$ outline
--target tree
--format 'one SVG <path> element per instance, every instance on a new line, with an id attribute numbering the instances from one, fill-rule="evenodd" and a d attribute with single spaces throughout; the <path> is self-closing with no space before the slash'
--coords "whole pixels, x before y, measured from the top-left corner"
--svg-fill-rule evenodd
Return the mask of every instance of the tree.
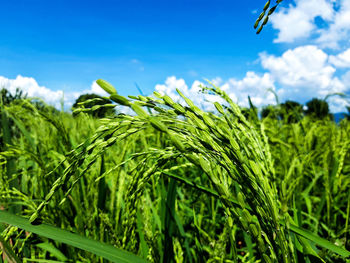
<path id="1" fill-rule="evenodd" d="M 279 116 L 280 114 L 281 119 L 282 119 L 287 123 L 294 123 L 298 122 L 302 119 L 303 115 L 303 107 L 300 103 L 293 101 L 287 100 L 286 102 L 281 104 L 280 111 Z"/>
<path id="2" fill-rule="evenodd" d="M 22 99 L 26 99 L 27 95 L 25 94 L 23 94 L 23 92 L 21 89 L 17 88 L 15 93 L 13 96 L 7 89 L 3 88 L 0 91 L 0 95 L 3 105 L 8 105 L 14 101 Z"/>
<path id="3" fill-rule="evenodd" d="M 278 106 L 272 105 L 267 105 L 262 108 L 261 114 L 261 118 L 267 118 L 278 119 L 279 117 L 279 111 Z"/>
<path id="4" fill-rule="evenodd" d="M 328 117 L 333 120 L 333 114 L 331 114 L 329 110 L 329 106 L 326 100 L 316 99 L 318 98 L 313 98 L 313 99 L 309 101 L 306 103 L 307 109 L 304 113 L 308 116 L 315 117 L 319 119 L 323 119 L 327 117 Z"/>
<path id="5" fill-rule="evenodd" d="M 79 108 L 91 108 L 96 105 L 100 105 L 111 104 L 111 100 L 102 97 L 96 94 L 82 94 L 76 101 L 73 105 L 72 110 Z M 113 108 L 101 107 L 93 111 L 89 111 L 88 113 L 97 118 L 102 118 L 107 116 L 111 116 L 115 114 L 115 110 Z"/>
<path id="6" fill-rule="evenodd" d="M 303 118 L 303 106 L 297 102 L 288 100 L 284 103 L 282 103 L 275 106 L 272 105 L 264 106 L 261 112 L 261 117 L 263 118 L 267 118 L 267 117 L 275 119 L 282 120 L 286 123 L 295 123 L 299 121 Z"/>
<path id="7" fill-rule="evenodd" d="M 51 105 L 46 104 L 44 101 L 35 99 L 33 100 L 31 100 L 31 104 L 35 106 L 37 110 L 43 112 L 57 115 L 58 114 L 61 112 L 58 109 Z"/>

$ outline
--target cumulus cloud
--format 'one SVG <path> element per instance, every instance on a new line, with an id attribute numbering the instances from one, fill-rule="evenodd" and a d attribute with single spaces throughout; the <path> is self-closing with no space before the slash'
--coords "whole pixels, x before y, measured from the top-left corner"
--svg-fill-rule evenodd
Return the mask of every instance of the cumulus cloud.
<path id="1" fill-rule="evenodd" d="M 186 83 L 184 79 L 180 78 L 178 80 L 175 76 L 171 76 L 166 79 L 164 84 L 157 84 L 154 89 L 163 95 L 167 95 L 171 97 L 174 101 L 179 103 L 184 104 L 184 100 L 181 97 L 176 90 L 177 89 L 187 97 L 189 98 L 197 105 L 208 111 L 214 111 L 215 109 L 212 103 L 216 101 L 223 103 L 223 100 L 216 96 L 209 94 L 205 94 L 201 92 L 201 85 L 206 85 L 202 82 L 197 80 L 193 82 L 190 88 Z"/>
<path id="2" fill-rule="evenodd" d="M 346 107 L 346 106 L 350 106 L 349 105 L 347 102 L 347 101 L 340 97 L 334 96 L 327 100 L 327 103 L 328 101 L 330 107 L 330 111 L 333 113 L 343 112 L 347 112 Z"/>
<path id="3" fill-rule="evenodd" d="M 221 87 L 230 97 L 230 98 L 241 106 L 245 107 L 249 107 L 247 96 L 249 95 L 254 105 L 258 107 L 268 104 L 273 104 L 275 100 L 273 94 L 266 91 L 269 89 L 275 89 L 273 81 L 269 73 L 266 73 L 261 76 L 253 72 L 247 72 L 246 76 L 240 80 L 233 78 L 223 81 L 220 77 L 209 81 L 214 84 Z M 165 83 L 156 85 L 155 90 L 162 94 L 166 94 L 173 98 L 177 102 L 184 103 L 176 91 L 178 89 L 187 97 L 191 99 L 196 104 L 207 110 L 211 111 L 215 110 L 213 103 L 215 102 L 224 103 L 223 99 L 213 94 L 204 94 L 200 92 L 200 86 L 206 86 L 211 85 L 197 80 L 192 83 L 191 88 L 189 88 L 184 79 L 177 79 L 174 75 L 166 79 Z"/>
<path id="4" fill-rule="evenodd" d="M 272 76 L 272 78 L 278 82 L 280 87 L 277 91 L 277 93 L 282 100 L 289 99 L 304 102 L 314 97 L 323 98 L 332 93 L 344 93 L 349 92 L 348 86 L 344 84 L 344 80 L 335 76 L 336 68 L 330 64 L 331 59 L 329 55 L 317 47 L 308 45 L 310 46 L 301 46 L 294 49 L 288 50 L 279 57 L 263 53 L 260 55 L 262 66 L 269 71 Z M 331 108 L 334 112 L 345 106 L 345 101 L 335 97 L 332 97 L 329 102 Z"/>
<path id="5" fill-rule="evenodd" d="M 323 47 L 332 48 L 336 49 L 340 48 L 340 43 L 345 41 L 344 45 L 349 45 L 350 33 L 350 0 L 338 0 L 334 1 L 339 5 L 338 8 L 339 9 L 335 14 L 333 18 L 330 22 L 328 27 L 319 29 L 317 33 L 320 35 L 316 41 L 318 43 Z"/>
<path id="6" fill-rule="evenodd" d="M 55 91 L 48 88 L 44 86 L 39 85 L 35 79 L 31 77 L 26 77 L 19 75 L 14 79 L 10 79 L 0 75 L 0 89 L 3 88 L 7 89 L 11 94 L 15 94 L 17 88 L 21 89 L 29 98 L 38 98 L 42 99 L 47 103 L 59 109 L 61 108 L 61 102 L 63 98 L 65 110 L 69 110 L 79 96 L 86 93 L 93 93 L 102 96 L 109 96 L 94 80 L 92 83 L 90 89 L 87 89 L 80 92 L 68 92 L 64 93 L 63 90 L 59 90 Z"/>
<path id="7" fill-rule="evenodd" d="M 274 95 L 270 92 L 268 92 L 268 89 L 276 90 L 274 82 L 270 73 L 266 73 L 262 75 L 258 75 L 257 73 L 249 71 L 246 74 L 244 78 L 240 80 L 234 79 L 236 78 L 231 78 L 221 85 L 221 88 L 234 100 L 241 106 L 248 107 L 248 97 L 249 95 L 254 105 L 258 107 L 269 104 L 274 104 L 275 100 Z"/>
<path id="8" fill-rule="evenodd" d="M 281 84 L 289 86 L 315 86 L 322 89 L 328 88 L 330 80 L 335 71 L 335 68 L 327 64 L 328 55 L 323 51 L 315 46 L 301 46 L 294 49 L 287 50 L 279 57 L 272 55 L 268 55 L 264 53 L 260 55 L 262 66 L 271 72 L 271 73 Z"/>
<path id="9" fill-rule="evenodd" d="M 288 100 L 293 100 L 301 103 L 305 103 L 313 98 L 318 98 L 323 99 L 328 95 L 334 93 L 350 94 L 350 70 L 342 76 L 336 74 L 337 68 L 346 66 L 348 62 L 348 51 L 332 56 L 328 55 L 325 51 L 314 45 L 307 45 L 288 50 L 280 56 L 271 55 L 264 53 L 260 53 L 260 60 L 262 67 L 267 71 L 262 74 L 250 71 L 241 79 L 231 78 L 224 80 L 218 78 L 211 80 L 212 83 L 222 88 L 231 98 L 235 102 L 244 107 L 248 107 L 248 95 L 251 97 L 253 104 L 259 107 L 271 104 L 275 104 L 275 96 L 267 89 L 271 89 L 276 92 L 281 102 Z M 181 103 L 181 99 L 176 91 L 176 87 L 186 96 L 190 98 L 198 105 L 207 110 L 213 110 L 212 102 L 217 101 L 223 103 L 217 96 L 199 93 L 199 85 L 208 85 L 197 80 L 193 82 L 192 86 L 187 85 L 184 79 L 178 78 L 171 76 L 166 79 L 165 83 L 156 85 L 155 89 L 162 94 L 167 94 Z M 336 112 L 345 111 L 345 107 L 349 104 L 342 98 L 335 96 L 331 96 L 328 100 L 331 112 Z"/>
<path id="10" fill-rule="evenodd" d="M 296 0 L 295 6 L 290 4 L 288 8 L 280 8 L 280 10 L 271 17 L 271 22 L 273 27 L 279 31 L 278 37 L 275 40 L 275 42 L 292 42 L 300 38 L 306 38 L 310 36 L 313 31 L 317 29 L 315 22 L 315 18 L 319 17 L 327 21 L 331 21 L 335 17 L 335 12 L 333 8 L 333 0 Z"/>
<path id="11" fill-rule="evenodd" d="M 56 108 L 60 108 L 60 102 L 63 96 L 63 90 L 53 91 L 43 86 L 40 86 L 34 78 L 28 77 L 24 77 L 19 75 L 14 79 L 9 79 L 0 75 L 0 88 L 4 88 L 8 90 L 11 94 L 15 94 L 17 88 L 19 88 L 29 97 L 37 97 L 43 99 L 48 103 L 56 107 Z"/>
<path id="12" fill-rule="evenodd" d="M 287 43 L 291 43 L 301 39 L 311 39 L 322 48 L 329 48 L 336 49 L 340 48 L 340 43 L 349 44 L 350 34 L 350 2 L 347 0 L 296 0 L 294 5 L 290 4 L 287 8 L 280 7 L 278 12 L 271 16 L 271 22 L 273 27 L 279 31 L 278 36 L 273 42 L 279 43 L 283 42 Z"/>
<path id="13" fill-rule="evenodd" d="M 349 68 L 350 66 L 350 48 L 345 51 L 335 56 L 331 55 L 329 58 L 330 63 L 337 67 L 342 68 Z"/>

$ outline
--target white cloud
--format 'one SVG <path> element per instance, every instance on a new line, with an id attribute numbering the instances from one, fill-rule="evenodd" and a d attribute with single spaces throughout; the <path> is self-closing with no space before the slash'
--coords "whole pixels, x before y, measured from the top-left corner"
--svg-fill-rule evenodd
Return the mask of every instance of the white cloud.
<path id="1" fill-rule="evenodd" d="M 9 79 L 0 75 L 0 88 L 4 88 L 8 90 L 11 94 L 15 94 L 16 88 L 20 88 L 28 97 L 36 97 L 40 98 L 44 100 L 48 103 L 56 107 L 56 108 L 60 108 L 60 101 L 63 95 L 63 90 L 53 91 L 43 86 L 39 86 L 39 85 L 35 79 L 30 77 L 24 77 L 19 75 L 14 79 Z"/>
<path id="2" fill-rule="evenodd" d="M 200 86 L 205 86 L 209 84 L 196 80 L 192 84 L 190 89 L 183 78 L 178 79 L 174 76 L 172 76 L 167 78 L 164 84 L 158 84 L 155 86 L 155 90 L 164 95 L 165 94 L 171 97 L 174 101 L 185 105 L 184 101 L 178 94 L 176 90 L 177 89 L 187 97 L 193 101 L 196 105 L 208 111 L 214 111 L 215 109 L 213 103 L 216 101 L 220 103 L 224 103 L 224 100 L 217 96 L 210 94 L 206 94 L 201 92 Z M 220 80 L 215 78 L 212 82 L 213 84 Z"/>
<path id="3" fill-rule="evenodd" d="M 350 106 L 349 105 L 346 100 L 345 100 L 338 96 L 334 96 L 327 100 L 327 101 L 329 104 L 330 111 L 333 113 L 342 112 L 347 112 L 346 107 L 346 106 Z"/>
<path id="4" fill-rule="evenodd" d="M 79 96 L 86 93 L 93 93 L 102 96 L 109 96 L 94 80 L 92 83 L 90 89 L 84 90 L 80 92 L 67 92 L 65 93 L 61 90 L 54 91 L 44 86 L 40 86 L 34 78 L 30 77 L 24 77 L 19 75 L 14 79 L 9 79 L 0 75 L 0 89 L 3 88 L 7 89 L 10 93 L 14 95 L 18 87 L 26 94 L 28 98 L 40 98 L 50 105 L 54 106 L 58 109 L 61 109 L 61 103 L 62 97 L 64 100 L 64 106 L 66 110 L 69 110 Z"/>
<path id="5" fill-rule="evenodd" d="M 327 64 L 328 55 L 323 51 L 315 46 L 301 46 L 292 50 L 288 50 L 279 57 L 277 57 L 263 53 L 260 56 L 263 68 L 269 70 L 273 76 L 275 78 L 282 84 L 288 86 L 307 86 L 312 85 L 322 89 L 328 87 L 331 78 L 335 71 L 335 68 Z"/>
<path id="6" fill-rule="evenodd" d="M 246 76 L 241 80 L 237 80 L 233 78 L 224 81 L 220 78 L 216 78 L 210 81 L 215 85 L 220 86 L 230 97 L 233 101 L 237 102 L 240 106 L 249 107 L 247 96 L 250 95 L 254 105 L 259 107 L 269 103 L 274 103 L 274 97 L 272 93 L 268 93 L 266 89 L 270 88 L 275 89 L 273 81 L 269 73 L 265 73 L 264 75 L 260 76 L 253 72 L 247 72 Z M 193 82 L 193 83 L 190 89 L 183 79 L 178 79 L 174 76 L 166 78 L 165 84 L 157 84 L 154 89 L 162 94 L 167 94 L 177 102 L 184 103 L 176 91 L 176 88 L 180 90 L 185 96 L 189 98 L 197 105 L 202 107 L 203 109 L 211 111 L 215 110 L 213 103 L 216 101 L 220 103 L 224 103 L 224 100 L 217 96 L 216 95 L 200 93 L 200 85 L 206 86 L 210 86 L 210 84 L 201 82 L 197 80 Z"/>
<path id="7" fill-rule="evenodd" d="M 327 48 L 338 49 L 345 44 L 347 47 L 350 43 L 350 0 L 295 0 L 295 5 L 290 4 L 287 8 L 280 7 L 278 11 L 270 17 L 273 28 L 279 30 L 278 35 L 274 42 L 281 43 L 292 43 L 300 39 L 311 40 L 316 44 L 323 48 Z M 317 18 L 321 22 L 317 23 Z"/>
<path id="8" fill-rule="evenodd" d="M 334 19 L 335 13 L 333 6 L 333 0 L 295 0 L 296 4 L 294 7 L 291 3 L 288 8 L 282 8 L 277 12 L 270 17 L 273 28 L 279 30 L 278 36 L 274 42 L 292 42 L 298 39 L 303 38 L 308 38 L 317 28 L 314 21 L 316 17 L 321 17 L 323 20 L 330 21 Z"/>
<path id="9" fill-rule="evenodd" d="M 249 107 L 248 99 L 248 95 L 249 95 L 254 105 L 258 107 L 268 104 L 274 104 L 275 102 L 274 95 L 266 90 L 270 89 L 275 90 L 275 85 L 270 73 L 266 73 L 261 76 L 253 72 L 247 72 L 245 77 L 241 80 L 231 78 L 227 81 L 221 85 L 221 88 L 235 101 L 241 106 L 245 107 Z"/>
<path id="10" fill-rule="evenodd" d="M 338 49 L 340 48 L 340 43 L 345 41 L 345 45 L 349 45 L 350 33 L 350 0 L 338 0 L 333 2 L 339 3 L 339 9 L 335 14 L 332 20 L 327 28 L 323 28 L 318 31 L 320 37 L 315 41 L 323 47 Z"/>
<path id="11" fill-rule="evenodd" d="M 330 57 L 322 50 L 314 46 L 301 46 L 292 50 L 288 50 L 279 57 L 263 53 L 260 55 L 262 66 L 269 71 L 273 79 L 278 83 L 280 87 L 277 91 L 281 101 L 288 99 L 304 102 L 314 97 L 323 99 L 327 94 L 334 93 L 345 93 L 350 91 L 347 85 L 344 84 L 344 80 L 335 76 L 336 68 L 330 64 Z M 344 100 L 334 97 L 332 97 L 329 101 L 331 109 L 334 112 L 345 106 Z"/>
<path id="12" fill-rule="evenodd" d="M 210 81 L 215 85 L 220 87 L 230 96 L 233 101 L 237 102 L 240 106 L 249 107 L 247 97 L 250 96 L 254 105 L 260 107 L 269 104 L 275 104 L 275 98 L 272 92 L 266 90 L 271 89 L 277 93 L 281 102 L 288 100 L 292 100 L 304 103 L 314 98 L 324 99 L 328 95 L 334 93 L 350 93 L 350 70 L 340 78 L 335 74 L 338 67 L 347 63 L 348 53 L 344 52 L 336 56 L 330 56 L 324 51 L 316 46 L 311 45 L 307 45 L 288 50 L 280 56 L 271 55 L 264 53 L 260 54 L 260 60 L 262 67 L 267 70 L 264 74 L 260 74 L 250 71 L 241 79 L 232 78 L 224 80 L 218 77 Z M 186 96 L 192 100 L 196 104 L 207 110 L 214 110 L 212 102 L 216 101 L 223 102 L 221 99 L 213 95 L 199 93 L 198 85 L 210 85 L 206 83 L 195 80 L 190 88 L 183 79 L 172 76 L 167 78 L 164 84 L 157 84 L 154 89 L 163 94 L 167 94 L 176 101 L 183 102 L 176 91 L 176 87 Z M 331 112 L 335 112 L 344 111 L 347 104 L 345 100 L 336 96 L 328 98 Z"/>
<path id="13" fill-rule="evenodd" d="M 200 86 L 205 84 L 197 80 L 193 82 L 193 83 L 190 89 L 183 78 L 178 79 L 174 76 L 169 76 L 166 80 L 164 84 L 158 84 L 155 86 L 155 90 L 164 95 L 165 94 L 169 96 L 176 102 L 183 104 L 185 104 L 184 101 L 177 92 L 176 89 L 177 89 L 187 97 L 191 99 L 195 104 L 201 107 L 206 110 L 211 111 L 216 110 L 212 103 L 216 101 L 223 102 L 222 99 L 209 94 L 204 94 L 200 92 L 201 90 Z"/>
<path id="14" fill-rule="evenodd" d="M 185 96 L 189 96 L 189 92 L 187 84 L 186 84 L 184 79 L 178 79 L 174 76 L 173 76 L 166 78 L 165 84 L 157 84 L 154 89 L 163 95 L 165 94 L 169 96 L 175 101 L 180 101 L 180 97 L 176 91 L 176 89 L 179 89 Z"/>
<path id="15" fill-rule="evenodd" d="M 350 48 L 345 51 L 335 56 L 331 55 L 329 58 L 330 63 L 337 67 L 342 68 L 349 68 L 350 66 Z"/>
<path id="16" fill-rule="evenodd" d="M 248 102 L 247 97 L 250 96 L 254 105 L 258 107 L 275 103 L 275 98 L 273 93 L 266 90 L 271 89 L 276 92 L 281 102 L 288 100 L 293 100 L 300 103 L 304 103 L 314 98 L 324 99 L 327 95 L 334 93 L 339 93 L 350 94 L 350 71 L 340 77 L 336 74 L 337 68 L 347 66 L 350 50 L 335 56 L 330 56 L 324 51 L 316 46 L 311 45 L 307 45 L 288 50 L 280 56 L 276 56 L 263 53 L 260 54 L 260 60 L 262 67 L 267 71 L 263 74 L 258 74 L 250 71 L 241 79 L 232 78 L 225 80 L 217 78 L 210 81 L 220 87 L 236 102 L 241 106 L 248 107 Z M 211 102 L 216 100 L 223 101 L 212 95 L 198 93 L 198 84 L 204 84 L 196 80 L 189 89 L 184 79 L 178 79 L 174 76 L 167 78 L 164 84 L 160 84 L 156 85 L 155 89 L 163 94 L 167 94 L 176 100 L 180 100 L 179 96 L 176 92 L 176 87 L 198 105 L 202 106 L 205 110 L 213 110 Z M 345 100 L 337 96 L 332 96 L 328 100 L 331 112 L 345 111 L 345 107 L 349 103 Z"/>

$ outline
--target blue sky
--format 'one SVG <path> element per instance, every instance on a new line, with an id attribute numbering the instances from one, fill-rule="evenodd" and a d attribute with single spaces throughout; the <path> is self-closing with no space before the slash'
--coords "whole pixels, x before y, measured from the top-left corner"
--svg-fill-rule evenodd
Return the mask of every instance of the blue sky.
<path id="1" fill-rule="evenodd" d="M 79 94 L 86 92 L 102 93 L 94 83 L 96 79 L 103 78 L 115 85 L 119 93 L 126 95 L 134 95 L 139 93 L 135 85 L 136 82 L 146 95 L 156 90 L 175 96 L 175 88 L 183 89 L 188 96 L 195 96 L 197 91 L 196 86 L 206 78 L 221 86 L 241 105 L 246 105 L 246 98 L 249 93 L 259 107 L 274 102 L 273 96 L 265 91 L 269 88 L 276 90 L 281 100 L 292 99 L 303 103 L 314 96 L 322 98 L 326 94 L 332 92 L 343 92 L 349 94 L 350 74 L 350 23 L 346 23 L 350 12 L 350 6 L 346 0 L 285 0 L 259 36 L 254 33 L 253 25 L 266 1 L 199 0 L 155 1 L 45 1 L 37 0 L 17 1 L 3 1 L 0 32 L 0 85 L 12 90 L 19 85 L 31 96 L 40 96 L 56 106 L 63 91 L 66 105 L 71 105 Z M 330 101 L 333 111 L 343 110 L 347 102 L 335 97 Z M 201 100 L 213 100 L 197 95 L 197 103 L 207 105 Z"/>

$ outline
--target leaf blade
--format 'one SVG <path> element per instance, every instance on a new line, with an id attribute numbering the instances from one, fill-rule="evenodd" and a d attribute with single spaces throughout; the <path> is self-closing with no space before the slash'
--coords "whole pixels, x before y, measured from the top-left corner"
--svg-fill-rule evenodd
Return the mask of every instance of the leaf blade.
<path id="1" fill-rule="evenodd" d="M 137 263 L 138 262 L 142 263 L 147 262 L 135 255 L 126 251 L 116 248 L 110 245 L 95 241 L 71 232 L 64 230 L 58 228 L 50 225 L 45 224 L 35 225 L 30 224 L 29 220 L 19 216 L 10 213 L 5 211 L 0 211 L 0 223 L 3 223 L 13 225 L 25 230 L 53 240 L 67 244 L 75 247 L 92 253 L 98 256 L 100 256 L 113 262 Z"/>

